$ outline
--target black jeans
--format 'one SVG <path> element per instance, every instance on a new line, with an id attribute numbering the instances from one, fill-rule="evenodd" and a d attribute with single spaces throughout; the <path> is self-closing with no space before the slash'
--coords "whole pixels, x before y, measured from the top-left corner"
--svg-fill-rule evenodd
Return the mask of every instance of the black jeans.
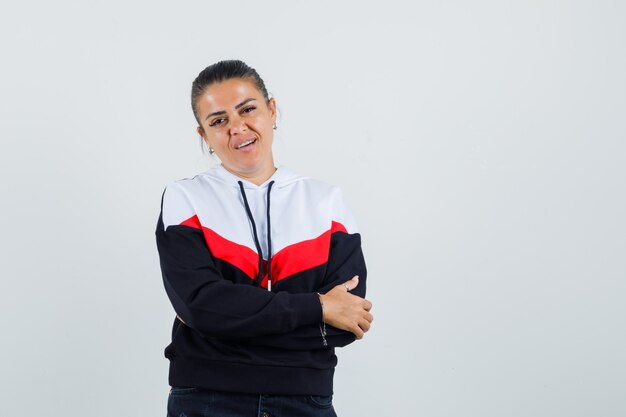
<path id="1" fill-rule="evenodd" d="M 171 387 L 167 407 L 167 417 L 309 417 L 337 417 L 332 402 L 332 396 L 306 395 L 282 395 L 256 394 L 225 392 L 189 387 Z"/>

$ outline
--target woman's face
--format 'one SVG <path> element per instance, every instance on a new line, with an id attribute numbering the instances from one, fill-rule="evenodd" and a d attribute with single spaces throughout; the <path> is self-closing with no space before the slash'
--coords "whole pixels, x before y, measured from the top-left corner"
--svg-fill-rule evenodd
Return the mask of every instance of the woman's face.
<path id="1" fill-rule="evenodd" d="M 197 108 L 202 128 L 198 127 L 198 132 L 203 138 L 209 147 L 213 148 L 225 167 L 230 171 L 245 177 L 267 174 L 268 178 L 275 170 L 272 153 L 273 127 L 276 117 L 275 101 L 272 97 L 267 105 L 262 94 L 251 81 L 236 78 L 213 84 L 207 88 L 203 95 L 198 98 Z"/>

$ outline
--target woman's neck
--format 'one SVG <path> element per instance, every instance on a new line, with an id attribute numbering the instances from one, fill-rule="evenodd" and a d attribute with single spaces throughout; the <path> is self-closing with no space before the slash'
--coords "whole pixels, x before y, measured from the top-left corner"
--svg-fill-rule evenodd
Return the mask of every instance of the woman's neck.
<path id="1" fill-rule="evenodd" d="M 272 161 L 271 165 L 268 165 L 267 168 L 253 172 L 245 173 L 247 172 L 240 172 L 233 170 L 226 166 L 222 164 L 225 169 L 231 173 L 241 178 L 253 183 L 258 186 L 268 180 L 277 170 Z"/>

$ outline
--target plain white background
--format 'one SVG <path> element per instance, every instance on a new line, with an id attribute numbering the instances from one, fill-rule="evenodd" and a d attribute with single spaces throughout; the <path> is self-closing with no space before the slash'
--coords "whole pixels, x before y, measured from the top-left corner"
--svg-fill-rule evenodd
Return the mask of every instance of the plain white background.
<path id="1" fill-rule="evenodd" d="M 388 2 L 343 1 L 23 2 L 4 7 L 0 19 L 1 256 L 0 261 L 0 413 L 4 416 L 165 416 L 168 362 L 162 351 L 169 342 L 174 313 L 163 287 L 154 235 L 164 185 L 208 168 L 211 161 L 201 152 L 189 101 L 191 82 L 204 67 L 222 59 L 240 58 L 259 71 L 280 110 L 275 140 L 276 161 L 296 171 L 340 186 L 360 226 L 368 269 L 368 297 L 373 303 L 374 324 L 364 339 L 338 350 L 334 403 L 339 416 L 622 416 L 626 414 L 626 234 L 624 185 L 626 156 L 626 6 L 620 1 L 496 1 Z"/>

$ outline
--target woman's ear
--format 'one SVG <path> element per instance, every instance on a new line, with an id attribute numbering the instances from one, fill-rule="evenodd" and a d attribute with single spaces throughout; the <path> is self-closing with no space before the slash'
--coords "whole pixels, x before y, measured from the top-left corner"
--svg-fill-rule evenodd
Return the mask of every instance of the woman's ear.
<path id="1" fill-rule="evenodd" d="M 270 111 L 271 117 L 274 125 L 276 122 L 276 102 L 275 98 L 271 98 L 268 103 L 268 107 Z"/>
<path id="2" fill-rule="evenodd" d="M 200 126 L 198 126 L 197 129 L 196 128 L 198 134 L 205 143 L 210 150 L 211 148 L 211 147 L 205 135 L 204 129 Z"/>

